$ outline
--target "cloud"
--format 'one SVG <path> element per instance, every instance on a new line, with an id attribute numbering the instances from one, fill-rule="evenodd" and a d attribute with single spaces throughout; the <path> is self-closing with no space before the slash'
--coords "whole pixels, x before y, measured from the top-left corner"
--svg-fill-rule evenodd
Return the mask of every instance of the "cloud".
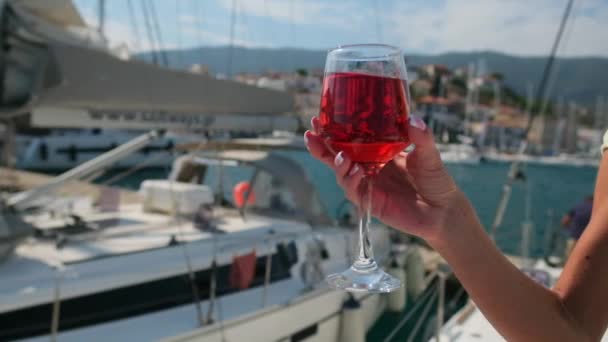
<path id="1" fill-rule="evenodd" d="M 301 24 L 305 25 L 320 24 L 343 28 L 359 24 L 359 20 L 355 21 L 355 18 L 363 18 L 359 15 L 362 9 L 361 5 L 349 0 L 335 1 L 328 0 L 322 1 L 316 0 L 298 1 L 292 0 L 288 1 L 284 0 L 247 0 L 237 2 L 237 11 L 252 16 L 270 18 L 274 20 L 286 23 Z M 232 0 L 219 0 L 221 6 L 230 11 L 232 10 Z"/>
<path id="2" fill-rule="evenodd" d="M 465 1 L 447 0 L 437 7 L 423 7 L 400 3 L 388 17 L 390 39 L 408 50 L 419 52 L 434 52 L 484 50 L 495 50 L 518 55 L 545 55 L 549 53 L 565 7 L 565 1 L 543 0 L 532 1 L 516 0 L 509 1 L 497 0 L 469 0 Z M 608 21 L 608 12 L 605 5 L 601 6 L 591 3 L 575 9 L 562 43 L 561 55 L 606 55 L 608 51 L 602 43 L 608 41 L 608 31 L 605 26 Z"/>
<path id="3" fill-rule="evenodd" d="M 107 18 L 105 22 L 104 30 L 105 36 L 108 41 L 110 48 L 114 48 L 120 46 L 125 45 L 131 53 L 143 52 L 153 50 L 155 49 L 147 38 L 143 25 L 140 25 L 138 35 L 135 31 L 132 26 L 126 25 L 125 23 L 112 19 Z M 87 8 L 81 10 L 81 14 L 88 26 L 97 27 L 97 15 Z M 163 41 L 163 49 L 171 49 L 178 48 L 176 44 L 172 42 Z"/>
<path id="4" fill-rule="evenodd" d="M 437 53 L 452 51 L 491 50 L 520 55 L 546 55 L 550 50 L 567 0 L 431 0 L 390 1 L 374 0 L 379 2 L 378 17 L 384 42 L 403 47 L 406 52 Z M 234 44 L 251 47 L 262 46 L 297 45 L 309 48 L 324 48 L 337 42 L 356 42 L 374 37 L 376 19 L 373 2 L 365 0 L 238 0 Z M 559 52 L 560 56 L 608 56 L 605 44 L 608 40 L 608 5 L 605 0 L 578 0 Z M 181 43 L 186 46 L 198 43 L 216 45 L 229 43 L 229 20 L 233 0 L 218 0 L 208 5 L 211 15 L 206 18 L 199 18 L 193 13 L 184 12 L 176 19 L 171 13 L 160 18 L 163 23 L 170 22 L 170 29 L 178 21 L 184 38 Z M 106 24 L 106 33 L 113 46 L 123 41 L 133 50 L 139 51 L 152 49 L 145 33 L 143 19 L 138 17 L 140 41 L 124 17 L 122 23 L 109 17 Z M 176 32 L 163 32 L 164 43 L 169 47 L 175 47 Z M 94 9 L 89 6 L 83 12 L 86 20 L 94 26 L 97 20 Z"/>
<path id="5" fill-rule="evenodd" d="M 180 15 L 178 19 L 179 24 L 180 23 L 187 24 L 196 24 L 196 25 L 200 24 L 201 21 L 200 20 L 197 16 L 191 15 Z"/>
<path id="6" fill-rule="evenodd" d="M 192 37 L 199 38 L 204 41 L 208 45 L 226 45 L 230 44 L 230 38 L 229 34 L 223 34 L 202 29 L 193 26 L 183 27 L 183 32 L 188 35 Z M 233 40 L 234 45 L 246 47 L 269 47 L 259 42 L 246 39 L 238 38 L 236 34 Z"/>

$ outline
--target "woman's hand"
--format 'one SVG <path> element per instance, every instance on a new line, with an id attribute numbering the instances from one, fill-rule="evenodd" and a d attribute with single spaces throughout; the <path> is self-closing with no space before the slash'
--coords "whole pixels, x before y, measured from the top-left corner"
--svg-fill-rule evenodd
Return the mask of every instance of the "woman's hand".
<path id="1" fill-rule="evenodd" d="M 410 140 L 416 147 L 411 153 L 401 152 L 375 176 L 372 197 L 372 214 L 386 224 L 393 227 L 428 240 L 439 239 L 448 221 L 459 216 L 458 212 L 471 206 L 459 190 L 443 165 L 431 134 L 422 120 L 412 116 L 408 131 Z M 334 170 L 336 174 L 337 183 L 343 188 L 348 199 L 358 205 L 360 200 L 359 185 L 364 175 L 359 165 L 352 162 L 344 152 L 339 152 L 335 155 L 329 150 L 319 133 L 319 123 L 316 117 L 311 121 L 313 130 L 305 133 L 306 144 L 311 154 Z"/>

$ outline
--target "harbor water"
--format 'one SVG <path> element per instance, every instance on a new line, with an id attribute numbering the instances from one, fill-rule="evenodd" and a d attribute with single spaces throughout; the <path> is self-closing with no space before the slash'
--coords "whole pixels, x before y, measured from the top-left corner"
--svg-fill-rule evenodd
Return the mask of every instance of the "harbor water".
<path id="1" fill-rule="evenodd" d="M 514 184 L 509 202 L 502 224 L 497 230 L 496 239 L 498 245 L 505 253 L 520 254 L 521 224 L 525 220 L 526 204 L 526 193 L 529 193 L 530 217 L 534 225 L 530 256 L 541 256 L 545 248 L 547 236 L 546 230 L 558 228 L 561 217 L 572 207 L 586 196 L 592 193 L 597 169 L 593 167 L 564 166 L 531 164 L 523 166 L 526 182 L 519 181 Z M 507 175 L 510 164 L 499 162 L 486 162 L 476 165 L 447 164 L 449 172 L 470 199 L 486 229 L 490 229 Z M 322 201 L 332 216 L 337 217 L 345 203 L 343 192 L 336 184 L 334 175 L 330 169 L 313 159 L 307 152 L 280 152 L 299 162 L 307 171 L 310 178 L 315 185 Z M 143 179 L 156 178 L 165 178 L 168 174 L 169 169 L 142 169 L 119 180 L 113 184 L 136 190 Z M 227 168 L 224 191 L 227 197 L 231 196 L 233 182 L 236 177 L 231 177 Z M 115 177 L 120 171 L 113 171 L 96 180 L 100 182 Z M 217 176 L 218 170 L 211 168 L 207 177 L 212 179 Z M 211 185 L 218 184 L 212 180 Z"/>

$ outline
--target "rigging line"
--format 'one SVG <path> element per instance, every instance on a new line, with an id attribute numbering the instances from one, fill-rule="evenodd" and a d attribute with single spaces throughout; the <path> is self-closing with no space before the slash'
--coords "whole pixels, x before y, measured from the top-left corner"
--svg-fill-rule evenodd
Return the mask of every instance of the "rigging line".
<path id="1" fill-rule="evenodd" d="M 149 16 L 149 12 L 146 0 L 141 0 L 140 4 L 141 4 L 144 20 L 146 31 L 145 29 L 150 45 L 152 56 L 153 64 L 158 65 L 160 64 L 159 58 L 157 55 L 157 51 L 156 44 Z"/>
<path id="2" fill-rule="evenodd" d="M 288 46 L 288 60 L 289 70 L 287 71 L 293 72 L 295 68 L 294 56 L 295 40 L 296 42 L 294 23 L 294 5 L 293 0 L 289 0 L 288 5 L 289 29 L 289 39 L 290 41 Z M 290 44 L 291 48 L 289 48 Z"/>
<path id="3" fill-rule="evenodd" d="M 102 38 L 105 40 L 105 28 L 104 30 L 105 24 L 105 19 L 106 11 L 105 0 L 98 0 L 98 31 Z"/>
<path id="4" fill-rule="evenodd" d="M 230 27 L 230 32 L 229 41 L 228 54 L 226 70 L 226 77 L 228 78 L 232 75 L 233 60 L 233 56 L 234 50 L 233 52 L 234 39 L 236 20 L 236 12 L 237 0 L 232 0 L 231 16 Z"/>
<path id="5" fill-rule="evenodd" d="M 502 222 L 502 218 L 510 198 L 512 185 L 515 181 L 519 172 L 521 160 L 517 157 L 512 163 L 505 183 L 503 187 L 501 196 L 497 208 L 493 224 L 491 228 L 490 236 L 494 241 L 498 228 Z M 574 0 L 569 0 L 565 10 L 556 36 L 552 47 L 551 52 L 544 69 L 541 81 L 539 85 L 535 99 L 539 99 L 544 96 L 548 78 L 552 70 L 556 52 L 559 46 L 565 26 L 569 18 Z M 535 115 L 533 111 L 530 111 L 526 128 L 523 134 L 523 138 L 519 148 L 518 155 L 522 156 L 527 148 L 529 135 Z"/>
<path id="6" fill-rule="evenodd" d="M 264 40 L 267 40 L 272 37 L 269 34 L 268 21 L 266 21 L 262 26 L 262 35 Z M 264 0 L 263 3 L 263 18 L 269 18 L 268 4 L 268 0 Z"/>
<path id="7" fill-rule="evenodd" d="M 382 43 L 383 41 L 382 34 L 382 30 L 380 18 L 380 11 L 379 7 L 378 0 L 374 0 L 373 4 L 374 8 L 375 24 L 376 36 L 377 42 Z"/>
<path id="8" fill-rule="evenodd" d="M 535 99 L 542 99 L 546 94 L 546 87 L 554 65 L 555 57 L 561 41 L 566 24 L 570 16 L 571 10 L 573 6 L 574 0 L 568 0 L 568 2 L 560 23 L 558 31 L 556 37 L 552 46 L 551 52 L 544 69 L 540 83 L 536 94 Z M 533 123 L 534 113 L 531 113 L 524 134 L 524 139 L 528 140 L 528 134 L 531 129 L 532 123 Z"/>
<path id="9" fill-rule="evenodd" d="M 140 50 L 141 46 L 140 42 L 141 40 L 138 26 L 133 7 L 132 2 L 131 0 L 126 0 L 129 17 L 131 22 L 132 33 L 134 34 L 135 38 L 134 46 L 136 50 Z"/>
<path id="10" fill-rule="evenodd" d="M 247 45 L 248 42 L 253 42 L 252 35 L 249 29 L 248 24 L 249 18 L 247 14 L 247 10 L 241 1 L 239 8 L 240 22 L 242 23 L 242 27 L 244 28 L 242 32 L 244 36 L 242 38 L 241 45 L 242 49 L 242 53 L 241 60 L 244 61 L 243 65 L 245 73 L 246 71 L 251 70 L 253 59 L 250 52 L 249 48 Z"/>
<path id="11" fill-rule="evenodd" d="M 548 80 L 544 98 L 542 102 L 539 114 L 540 117 L 544 116 L 549 104 L 552 91 L 553 91 L 553 87 L 557 79 L 557 76 L 560 70 L 561 64 L 561 59 L 556 59 L 554 67 L 550 75 Z M 558 51 L 561 50 L 563 51 L 564 46 L 567 46 L 571 36 L 575 22 L 577 17 L 573 15 L 569 22 L 565 24 L 563 42 L 558 48 Z M 575 10 L 578 4 L 573 4 L 571 12 L 576 12 Z M 556 108 L 554 106 L 553 110 L 555 115 Z"/>
<path id="12" fill-rule="evenodd" d="M 181 67 L 186 68 L 183 57 L 182 44 L 181 30 L 180 21 L 180 0 L 174 0 L 175 2 L 175 13 L 176 11 L 175 18 L 176 29 L 177 43 L 177 51 L 173 52 L 176 54 L 178 67 L 179 68 Z"/>
<path id="13" fill-rule="evenodd" d="M 242 44 L 236 43 L 235 44 L 237 48 L 234 53 L 234 59 L 240 61 L 241 68 L 247 65 L 247 52 Z M 244 26 L 246 22 L 244 14 L 245 11 L 243 2 L 239 2 L 237 5 L 236 22 Z M 238 29 L 235 24 L 235 36 L 234 38 L 237 42 L 239 34 Z M 241 37 L 242 40 L 246 37 Z M 241 71 L 240 69 L 237 73 Z"/>
<path id="14" fill-rule="evenodd" d="M 178 245 L 181 245 L 188 274 L 188 279 L 190 283 L 196 311 L 197 315 L 198 325 L 202 327 L 203 321 L 203 316 L 200 295 L 196 279 L 196 275 L 192 265 L 192 259 L 189 252 L 188 246 L 189 242 L 185 239 L 182 224 L 182 218 L 179 213 L 179 209 L 177 206 L 177 197 L 174 191 L 174 180 L 171 180 L 169 184 L 170 197 L 174 208 L 172 215 L 177 225 L 178 230 L 178 234 L 181 239 L 181 244 L 178 240 Z"/>
<path id="15" fill-rule="evenodd" d="M 193 8 L 193 14 L 198 12 L 197 21 L 198 27 L 196 28 L 197 36 L 197 42 L 199 46 L 199 53 L 200 63 L 201 67 L 204 63 L 203 42 L 203 36 L 205 20 L 205 14 L 204 3 L 203 1 L 193 0 L 196 8 Z"/>
<path id="16" fill-rule="evenodd" d="M 163 62 L 165 67 L 169 67 L 169 63 L 166 52 L 164 49 L 164 46 L 159 22 L 154 0 L 149 0 L 149 10 L 150 10 L 152 26 L 155 32 L 158 43 L 159 50 L 158 50 Z"/>

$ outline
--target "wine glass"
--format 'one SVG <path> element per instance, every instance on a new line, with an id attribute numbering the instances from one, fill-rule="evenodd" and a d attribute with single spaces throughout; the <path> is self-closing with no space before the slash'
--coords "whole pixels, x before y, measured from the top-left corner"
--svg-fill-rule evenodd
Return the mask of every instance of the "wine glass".
<path id="1" fill-rule="evenodd" d="M 360 199 L 359 214 L 359 237 L 358 256 L 350 268 L 341 273 L 329 275 L 327 279 L 330 286 L 351 291 L 374 292 L 389 292 L 402 286 L 400 281 L 380 268 L 374 259 L 369 232 L 371 218 L 373 178 L 386 164 L 409 145 L 407 129 L 409 110 L 409 97 L 404 57 L 400 49 L 388 45 L 374 44 L 345 45 L 329 51 L 326 62 L 319 118 L 320 124 L 320 133 L 329 149 L 335 153 L 342 151 L 355 163 L 359 164 L 365 176 L 362 181 L 359 190 Z"/>

